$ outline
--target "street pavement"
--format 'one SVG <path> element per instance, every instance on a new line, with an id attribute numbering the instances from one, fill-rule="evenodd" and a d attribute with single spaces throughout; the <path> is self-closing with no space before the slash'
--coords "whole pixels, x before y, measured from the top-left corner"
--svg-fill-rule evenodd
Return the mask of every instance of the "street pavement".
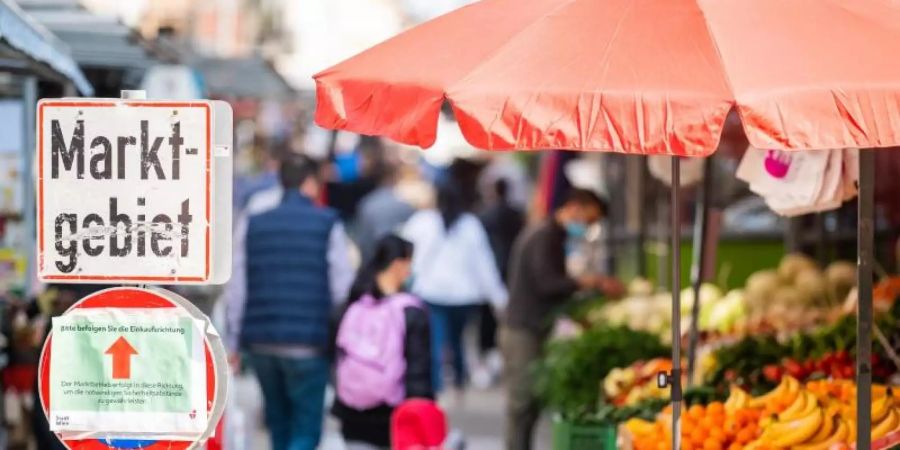
<path id="1" fill-rule="evenodd" d="M 492 388 L 484 390 L 471 389 L 462 394 L 449 394 L 442 397 L 440 403 L 447 413 L 452 428 L 461 430 L 465 437 L 467 450 L 502 450 L 503 439 L 505 396 L 501 388 Z M 252 375 L 245 375 L 235 379 L 234 404 L 230 407 L 231 411 L 240 410 L 235 416 L 243 416 L 245 439 L 237 439 L 244 442 L 234 442 L 228 450 L 270 450 L 267 434 L 262 419 L 260 391 L 255 379 Z M 326 424 L 323 440 L 320 450 L 345 450 L 336 421 L 329 417 Z M 549 421 L 544 419 L 538 429 L 535 450 L 550 450 L 550 440 Z"/>

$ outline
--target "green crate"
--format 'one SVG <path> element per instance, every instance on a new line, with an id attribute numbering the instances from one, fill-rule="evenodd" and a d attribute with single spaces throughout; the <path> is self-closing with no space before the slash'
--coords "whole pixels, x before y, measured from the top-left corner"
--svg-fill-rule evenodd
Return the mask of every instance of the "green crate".
<path id="1" fill-rule="evenodd" d="M 608 425 L 576 425 L 556 418 L 553 424 L 553 450 L 616 450 L 617 433 L 616 427 Z"/>

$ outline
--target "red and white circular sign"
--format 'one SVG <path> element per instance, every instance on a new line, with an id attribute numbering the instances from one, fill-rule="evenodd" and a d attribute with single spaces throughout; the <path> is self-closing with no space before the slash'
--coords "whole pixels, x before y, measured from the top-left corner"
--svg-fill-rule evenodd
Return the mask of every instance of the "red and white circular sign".
<path id="1" fill-rule="evenodd" d="M 186 299 L 163 289 L 120 287 L 101 291 L 83 298 L 61 316 L 54 319 L 52 330 L 45 343 L 40 360 L 38 383 L 42 407 L 54 432 L 70 450 L 100 450 L 113 449 L 172 450 L 187 449 L 211 436 L 224 411 L 228 380 L 225 350 L 209 319 Z"/>

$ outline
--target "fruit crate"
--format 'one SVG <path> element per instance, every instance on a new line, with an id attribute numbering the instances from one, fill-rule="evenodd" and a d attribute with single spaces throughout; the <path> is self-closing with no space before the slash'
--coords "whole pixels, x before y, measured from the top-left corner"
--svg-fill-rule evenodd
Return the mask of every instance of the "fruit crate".
<path id="1" fill-rule="evenodd" d="M 617 434 L 616 427 L 608 425 L 579 425 L 564 421 L 558 418 L 553 422 L 553 450 L 615 450 L 617 447 Z"/>

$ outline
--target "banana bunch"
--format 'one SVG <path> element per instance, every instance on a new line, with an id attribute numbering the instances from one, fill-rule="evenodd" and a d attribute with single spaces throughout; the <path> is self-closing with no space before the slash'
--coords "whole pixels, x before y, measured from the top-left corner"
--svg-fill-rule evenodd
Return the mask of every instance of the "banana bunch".
<path id="1" fill-rule="evenodd" d="M 826 450 L 831 448 L 835 445 L 850 442 L 853 438 L 850 433 L 850 428 L 849 423 L 837 414 L 832 414 L 826 418 L 818 432 L 806 443 L 792 447 L 797 450 Z"/>
<path id="2" fill-rule="evenodd" d="M 807 389 L 799 389 L 791 403 L 779 413 L 761 419 L 762 432 L 758 439 L 747 446 L 744 450 L 781 449 L 808 450 L 827 450 L 838 444 L 842 444 L 854 441 L 856 433 L 856 408 L 833 400 L 824 401 Z M 883 394 L 875 396 L 872 406 L 872 440 L 875 441 L 900 428 L 900 402 L 896 401 L 890 390 Z M 793 388 L 793 382 L 782 380 L 782 384 L 770 393 L 750 400 L 759 402 L 759 398 L 765 398 L 770 402 L 786 398 Z M 733 389 L 730 398 L 734 397 L 734 403 L 741 399 L 742 395 Z"/>
<path id="3" fill-rule="evenodd" d="M 763 432 L 758 440 L 769 446 L 779 448 L 792 448 L 812 441 L 826 421 L 825 412 L 820 406 L 817 398 L 811 393 L 807 391 L 801 391 L 787 408 L 764 425 Z"/>
<path id="4" fill-rule="evenodd" d="M 873 389 L 873 398 L 871 410 L 871 418 L 872 422 L 871 437 L 873 441 L 880 439 L 892 432 L 900 430 L 900 402 L 893 393 L 891 388 L 885 389 Z M 850 405 L 842 405 L 836 406 L 840 411 L 843 420 L 847 422 L 849 429 L 849 441 L 854 440 L 857 432 L 856 420 L 857 410 L 855 398 Z"/>
<path id="5" fill-rule="evenodd" d="M 873 425 L 872 426 L 871 437 L 873 441 L 881 438 L 889 433 L 897 430 L 900 426 L 900 413 L 892 395 L 880 396 L 873 400 L 872 405 L 872 412 L 871 416 Z"/>
<path id="6" fill-rule="evenodd" d="M 750 394 L 739 387 L 732 385 L 730 388 L 729 396 L 724 403 L 724 407 L 727 413 L 731 414 L 738 410 L 747 408 L 750 406 L 751 398 Z"/>
<path id="7" fill-rule="evenodd" d="M 763 395 L 756 397 L 750 398 L 749 406 L 755 408 L 763 408 L 777 402 L 784 402 L 789 404 L 796 401 L 801 389 L 801 384 L 796 378 L 789 376 L 783 376 L 778 386 L 771 391 Z"/>

